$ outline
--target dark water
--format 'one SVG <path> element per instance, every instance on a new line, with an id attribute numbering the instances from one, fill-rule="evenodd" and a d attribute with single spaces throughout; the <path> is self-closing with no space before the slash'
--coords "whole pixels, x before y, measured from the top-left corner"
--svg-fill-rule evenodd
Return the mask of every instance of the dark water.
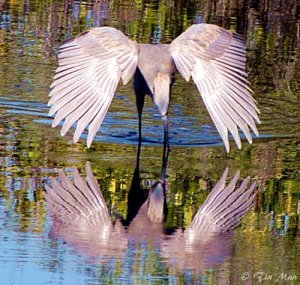
<path id="1" fill-rule="evenodd" d="M 0 284 L 299 284 L 300 276 L 300 146 L 300 50 L 300 7 L 297 1 L 63 1 L 0 1 L 0 217 Z M 193 23 L 201 21 L 214 23 L 245 35 L 247 44 L 247 67 L 261 114 L 260 136 L 250 146 L 244 140 L 241 152 L 232 143 L 231 152 L 227 154 L 194 86 L 177 76 L 170 109 L 170 137 L 171 149 L 167 171 L 168 187 L 166 228 L 187 227 L 208 193 L 220 178 L 225 168 L 229 167 L 230 178 L 239 168 L 242 180 L 249 175 L 252 181 L 257 181 L 259 191 L 256 205 L 252 211 L 242 219 L 241 225 L 230 238 L 193 247 L 186 255 L 180 246 L 168 252 L 160 235 L 131 236 L 127 241 L 117 235 L 111 244 L 120 244 L 120 248 L 92 247 L 53 234 L 44 199 L 44 185 L 61 170 L 76 166 L 84 176 L 86 162 L 90 161 L 111 215 L 126 219 L 128 192 L 133 183 L 137 146 L 137 119 L 134 96 L 131 86 L 120 86 L 103 124 L 91 149 L 87 149 L 83 140 L 73 145 L 71 134 L 61 138 L 59 128 L 52 129 L 47 105 L 49 88 L 56 66 L 55 52 L 63 40 L 94 26 L 108 25 L 120 29 L 133 40 L 146 43 L 159 41 L 167 44 Z M 149 99 L 144 112 L 144 141 L 139 165 L 141 191 L 146 190 L 160 177 L 163 133 L 161 120 Z M 93 235 L 87 232 L 86 239 Z"/>

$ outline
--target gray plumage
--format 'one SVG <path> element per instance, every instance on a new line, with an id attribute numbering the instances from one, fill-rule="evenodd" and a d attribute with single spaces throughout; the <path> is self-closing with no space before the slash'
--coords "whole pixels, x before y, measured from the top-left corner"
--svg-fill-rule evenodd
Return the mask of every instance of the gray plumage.
<path id="1" fill-rule="evenodd" d="M 73 140 L 77 142 L 85 128 L 88 128 L 87 146 L 90 146 L 107 112 L 120 79 L 125 85 L 134 75 L 134 87 L 139 118 L 139 134 L 141 138 L 141 116 L 143 108 L 145 95 L 151 95 L 163 119 L 166 123 L 171 89 L 174 79 L 174 75 L 177 69 L 188 82 L 191 76 L 199 91 L 211 117 L 225 145 L 227 152 L 229 152 L 228 132 L 231 133 L 238 147 L 242 148 L 238 130 L 240 127 L 250 144 L 252 140 L 250 129 L 258 136 L 256 124 L 261 122 L 258 117 L 259 111 L 246 78 L 245 65 L 245 44 L 243 39 L 238 35 L 215 25 L 207 24 L 197 24 L 190 27 L 168 45 L 138 44 L 132 41 L 121 32 L 113 28 L 107 27 L 95 28 L 67 42 L 60 47 L 58 58 L 59 65 L 51 88 L 49 104 L 51 106 L 50 115 L 55 115 L 53 126 L 57 125 L 65 119 L 61 132 L 64 136 L 73 124 L 77 122 Z M 164 124 L 167 135 L 167 123 Z"/>

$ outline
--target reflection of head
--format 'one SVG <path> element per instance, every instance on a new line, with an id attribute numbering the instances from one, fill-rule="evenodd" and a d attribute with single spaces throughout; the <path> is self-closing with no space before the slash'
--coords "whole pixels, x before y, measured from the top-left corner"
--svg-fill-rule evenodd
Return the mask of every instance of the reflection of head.
<path id="1" fill-rule="evenodd" d="M 53 221 L 51 232 L 52 236 L 66 241 L 82 254 L 92 257 L 103 256 L 111 256 L 122 257 L 127 248 L 129 240 L 155 241 L 160 248 L 161 255 L 168 259 L 176 268 L 197 270 L 209 266 L 222 263 L 231 254 L 231 230 L 236 227 L 241 218 L 250 210 L 256 195 L 254 182 L 248 189 L 249 176 L 238 187 L 236 186 L 239 176 L 239 171 L 227 186 L 225 185 L 228 173 L 227 168 L 218 182 L 196 214 L 191 224 L 185 231 L 179 229 L 172 235 L 164 235 L 165 180 L 154 183 L 149 193 L 148 198 L 140 208 L 137 214 L 126 229 L 120 222 L 112 223 L 108 210 L 96 179 L 93 175 L 88 162 L 86 168 L 87 178 L 83 179 L 76 168 L 71 169 L 74 178 L 71 182 L 61 170 L 58 179 L 52 179 L 52 186 L 46 186 L 46 199 L 48 209 Z"/>
<path id="2" fill-rule="evenodd" d="M 149 192 L 147 208 L 148 208 L 147 216 L 148 216 L 151 222 L 156 223 L 162 223 L 164 219 L 164 214 L 165 194 L 165 184 L 160 181 L 157 181 L 151 188 Z"/>

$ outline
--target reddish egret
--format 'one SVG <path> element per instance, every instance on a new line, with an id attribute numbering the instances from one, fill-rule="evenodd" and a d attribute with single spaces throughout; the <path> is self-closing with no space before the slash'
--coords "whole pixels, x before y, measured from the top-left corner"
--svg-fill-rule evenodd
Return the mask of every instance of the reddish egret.
<path id="1" fill-rule="evenodd" d="M 73 139 L 76 143 L 86 127 L 88 127 L 87 145 L 90 146 L 106 114 L 121 78 L 125 85 L 134 75 L 134 86 L 139 122 L 139 138 L 141 138 L 141 119 L 145 95 L 150 95 L 163 119 L 165 138 L 168 134 L 168 128 L 167 117 L 171 91 L 176 69 L 188 82 L 191 76 L 201 95 L 211 117 L 225 145 L 227 152 L 229 152 L 228 130 L 231 133 L 238 147 L 241 148 L 241 142 L 238 130 L 238 126 L 251 144 L 252 140 L 249 126 L 258 137 L 258 133 L 255 122 L 260 123 L 258 116 L 259 111 L 251 94 L 245 71 L 245 43 L 241 36 L 217 26 L 209 24 L 195 24 L 190 27 L 178 37 L 169 44 L 138 44 L 132 41 L 121 32 L 113 28 L 107 27 L 94 28 L 63 44 L 60 48 L 58 56 L 59 65 L 51 88 L 49 105 L 51 105 L 50 115 L 56 114 L 52 126 L 58 125 L 65 118 L 61 132 L 63 136 L 76 121 L 77 123 Z"/>

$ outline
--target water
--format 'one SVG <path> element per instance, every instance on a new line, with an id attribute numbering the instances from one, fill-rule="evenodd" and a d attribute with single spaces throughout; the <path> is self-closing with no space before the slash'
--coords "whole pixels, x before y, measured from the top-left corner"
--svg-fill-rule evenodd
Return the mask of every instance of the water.
<path id="1" fill-rule="evenodd" d="M 300 18 L 298 1 L 269 1 L 264 4 L 260 1 L 35 1 L 0 1 L 0 217 L 0 268 L 1 284 L 274 284 L 299 284 L 300 252 L 299 226 L 300 204 L 300 165 L 299 60 Z M 108 25 L 116 27 L 138 42 L 161 42 L 168 43 L 195 21 L 215 23 L 246 35 L 249 78 L 261 111 L 260 135 L 250 146 L 244 140 L 241 152 L 231 142 L 231 152 L 227 154 L 194 86 L 177 76 L 170 109 L 170 140 L 171 148 L 167 173 L 168 183 L 166 231 L 156 227 L 151 233 L 120 235 L 114 233 L 108 246 L 96 240 L 95 246 L 89 246 L 98 232 L 87 231 L 80 238 L 71 230 L 72 239 L 66 235 L 57 235 L 53 229 L 53 222 L 47 210 L 44 198 L 44 186 L 61 170 L 76 166 L 84 177 L 86 161 L 90 162 L 113 220 L 126 219 L 128 211 L 128 192 L 136 186 L 143 195 L 160 178 L 163 129 L 155 107 L 147 100 L 144 113 L 144 139 L 139 166 L 140 183 L 136 182 L 137 120 L 134 95 L 130 84 L 119 87 L 108 114 L 91 148 L 87 150 L 84 139 L 73 145 L 71 133 L 61 138 L 59 127 L 52 129 L 47 105 L 49 88 L 56 66 L 55 52 L 63 40 L 94 26 Z M 256 207 L 242 219 L 240 227 L 229 237 L 214 240 L 210 243 L 201 243 L 185 252 L 180 242 L 173 248 L 165 241 L 171 239 L 180 240 L 173 231 L 188 226 L 209 192 L 218 181 L 227 166 L 230 179 L 239 168 L 242 180 L 248 176 L 259 185 Z"/>

